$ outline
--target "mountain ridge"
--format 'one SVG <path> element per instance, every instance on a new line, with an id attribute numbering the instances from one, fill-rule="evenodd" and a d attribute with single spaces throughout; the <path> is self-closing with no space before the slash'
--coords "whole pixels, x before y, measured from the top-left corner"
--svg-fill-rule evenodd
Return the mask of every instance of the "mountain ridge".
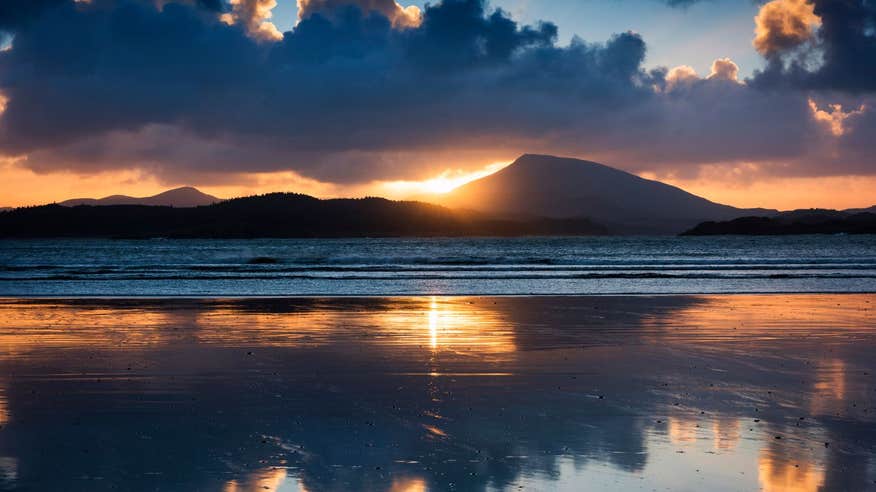
<path id="1" fill-rule="evenodd" d="M 223 201 L 211 205 L 189 208 L 134 205 L 81 206 L 67 207 L 56 204 L 20 208 L 0 215 L 0 238 L 48 238 L 71 237 L 136 238 L 305 238 L 364 237 L 509 236 L 582 235 L 605 234 L 606 229 L 585 219 L 537 219 L 525 221 L 499 220 L 472 213 L 460 212 L 436 205 L 417 202 L 393 201 L 382 198 L 336 199 L 323 200 L 305 195 L 290 193 L 273 193 Z"/>
<path id="2" fill-rule="evenodd" d="M 624 233 L 677 233 L 706 220 L 725 220 L 747 215 L 771 215 L 779 211 L 768 209 L 742 209 L 713 202 L 666 183 L 646 179 L 603 164 L 579 159 L 536 154 L 524 154 L 510 165 L 493 174 L 466 184 L 437 199 L 435 203 L 504 216 L 536 216 L 558 218 L 585 217 Z"/>
<path id="3" fill-rule="evenodd" d="M 93 206 L 128 205 L 166 206 L 175 207 L 194 207 L 208 205 L 222 201 L 217 197 L 204 193 L 194 187 L 186 186 L 168 190 L 151 196 L 143 197 L 135 197 L 124 195 L 112 195 L 98 199 L 88 198 L 76 198 L 63 201 L 58 204 L 62 206 L 71 207 L 84 205 Z"/>

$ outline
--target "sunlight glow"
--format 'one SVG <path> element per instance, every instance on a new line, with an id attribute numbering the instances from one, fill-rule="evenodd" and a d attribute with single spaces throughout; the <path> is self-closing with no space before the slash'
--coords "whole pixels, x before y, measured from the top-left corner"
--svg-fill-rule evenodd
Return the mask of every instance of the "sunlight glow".
<path id="1" fill-rule="evenodd" d="M 511 161 L 506 162 L 494 162 L 478 170 L 472 171 L 454 170 L 448 169 L 433 178 L 420 181 L 393 181 L 383 182 L 381 185 L 389 195 L 402 198 L 426 194 L 446 194 L 461 186 L 473 181 L 493 174 L 510 165 Z"/>

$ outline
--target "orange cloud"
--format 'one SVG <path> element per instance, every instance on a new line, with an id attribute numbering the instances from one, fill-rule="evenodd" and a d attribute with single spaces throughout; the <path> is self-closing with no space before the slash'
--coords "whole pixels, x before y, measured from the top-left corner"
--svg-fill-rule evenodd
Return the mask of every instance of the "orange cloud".
<path id="1" fill-rule="evenodd" d="M 235 24 L 239 23 L 244 25 L 251 36 L 257 39 L 268 40 L 277 40 L 282 39 L 282 34 L 276 26 L 269 20 L 272 16 L 272 9 L 277 6 L 276 0 L 230 0 L 230 4 L 232 8 L 231 12 L 223 14 L 221 19 L 228 24 Z"/>
<path id="2" fill-rule="evenodd" d="M 814 13 L 814 5 L 804 0 L 774 0 L 763 5 L 755 19 L 755 37 L 753 44 L 759 53 L 768 57 L 798 46 L 810 39 L 814 35 L 815 29 L 821 25 L 821 18 Z"/>
<path id="3" fill-rule="evenodd" d="M 715 59 L 711 67 L 711 72 L 707 79 L 717 79 L 738 82 L 738 77 L 739 69 L 738 65 L 729 58 Z"/>
<path id="4" fill-rule="evenodd" d="M 866 105 L 861 105 L 857 110 L 844 111 L 842 104 L 829 104 L 826 110 L 820 109 L 815 101 L 811 97 L 808 101 L 814 119 L 828 130 L 835 136 L 839 137 L 845 134 L 847 130 L 845 126 L 846 120 L 851 116 L 863 114 L 866 110 Z"/>
<path id="5" fill-rule="evenodd" d="M 682 65 L 670 69 L 666 77 L 666 90 L 670 92 L 676 88 L 694 83 L 700 79 L 695 69 L 687 65 Z"/>

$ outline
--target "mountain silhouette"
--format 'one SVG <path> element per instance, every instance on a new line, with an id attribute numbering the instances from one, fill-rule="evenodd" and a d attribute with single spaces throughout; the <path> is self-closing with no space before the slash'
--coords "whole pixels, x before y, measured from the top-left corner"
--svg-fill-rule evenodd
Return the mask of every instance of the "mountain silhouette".
<path id="1" fill-rule="evenodd" d="M 0 238 L 79 237 L 149 238 L 156 237 L 179 238 L 264 238 L 453 236 L 589 235 L 607 233 L 604 228 L 585 219 L 498 220 L 470 212 L 462 212 L 427 203 L 392 201 L 380 198 L 322 200 L 305 195 L 285 193 L 263 195 L 233 199 L 205 206 L 187 208 L 135 205 L 78 206 L 68 207 L 55 204 L 20 208 L 0 214 Z"/>
<path id="2" fill-rule="evenodd" d="M 829 209 L 801 209 L 783 212 L 769 217 L 742 217 L 727 221 L 709 221 L 701 223 L 687 231 L 683 235 L 781 235 L 804 234 L 876 234 L 876 206 L 864 209 L 833 210 Z"/>
<path id="3" fill-rule="evenodd" d="M 509 217 L 550 217 L 557 218 L 586 217 L 606 226 L 613 231 L 627 233 L 678 233 L 706 220 L 727 220 L 743 216 L 775 214 L 776 210 L 756 209 L 741 209 L 716 203 L 661 182 L 645 179 L 623 171 L 593 162 L 570 158 L 527 154 L 496 173 L 464 185 L 438 199 L 440 204 Z"/>
<path id="4" fill-rule="evenodd" d="M 876 214 L 876 206 L 871 206 L 873 207 L 866 208 L 862 208 L 848 209 L 844 210 L 844 212 L 852 214 L 859 213 L 867 213 Z"/>
<path id="5" fill-rule="evenodd" d="M 138 205 L 180 207 L 195 207 L 213 204 L 222 201 L 218 198 L 204 193 L 192 187 L 181 187 L 147 197 L 133 197 L 122 195 L 114 195 L 98 199 L 86 198 L 80 198 L 63 201 L 58 205 L 69 207 L 84 205 L 100 206 L 111 205 Z"/>

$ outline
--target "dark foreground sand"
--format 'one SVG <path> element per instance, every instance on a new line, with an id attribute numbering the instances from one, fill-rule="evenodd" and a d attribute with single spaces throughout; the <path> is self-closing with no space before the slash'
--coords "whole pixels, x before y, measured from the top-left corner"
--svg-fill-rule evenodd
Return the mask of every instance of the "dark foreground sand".
<path id="1" fill-rule="evenodd" d="M 210 300 L 0 300 L 0 489 L 25 490 L 230 491 L 619 490 L 876 490 L 876 295 L 655 296 L 649 297 L 393 298 Z"/>

